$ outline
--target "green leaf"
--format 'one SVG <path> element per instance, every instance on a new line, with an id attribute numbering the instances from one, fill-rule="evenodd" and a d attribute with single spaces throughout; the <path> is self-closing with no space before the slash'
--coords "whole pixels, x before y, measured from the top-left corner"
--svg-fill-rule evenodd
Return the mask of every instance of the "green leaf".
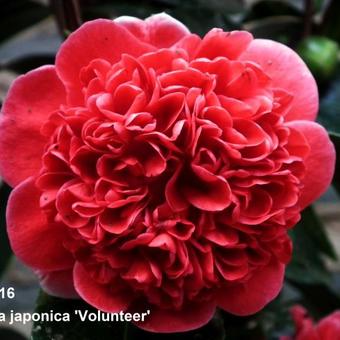
<path id="1" fill-rule="evenodd" d="M 340 135 L 335 135 L 331 134 L 331 139 L 334 144 L 336 151 L 337 156 L 336 163 L 335 171 L 333 179 L 333 184 L 338 193 L 340 194 L 340 155 Z"/>
<path id="2" fill-rule="evenodd" d="M 1 199 L 0 210 L 0 247 L 1 251 L 0 262 L 0 277 L 3 275 L 12 256 L 12 251 L 9 242 L 6 229 L 6 207 L 8 198 L 11 191 L 11 188 L 3 182 L 0 185 L 0 195 Z"/>
<path id="3" fill-rule="evenodd" d="M 276 40 L 288 45 L 297 40 L 300 35 L 303 28 L 303 22 L 301 18 L 294 16 L 273 16 L 265 18 L 258 20 L 250 21 L 244 24 L 243 28 L 253 33 L 256 38 L 260 38 L 271 39 Z"/>
<path id="4" fill-rule="evenodd" d="M 292 305 L 293 301 L 291 299 L 287 300 L 285 292 L 287 285 L 285 285 L 282 291 L 278 297 L 269 304 L 261 311 L 257 315 L 258 322 L 261 324 L 263 331 L 265 335 L 265 339 L 279 339 L 281 335 L 285 335 L 290 334 L 293 329 L 294 329 L 292 324 L 289 310 Z"/>
<path id="5" fill-rule="evenodd" d="M 301 16 L 303 11 L 299 8 L 298 8 L 292 3 L 288 1 L 278 0 L 266 0 L 262 1 L 257 1 L 251 8 L 246 17 L 246 20 L 256 20 L 262 18 L 270 17 L 275 16 Z"/>
<path id="6" fill-rule="evenodd" d="M 334 80 L 330 85 L 326 92 L 322 97 L 320 104 L 320 109 L 319 113 L 318 120 L 328 131 L 330 134 L 335 135 L 340 137 L 340 104 L 339 106 L 340 100 L 340 71 L 338 71 L 338 74 Z"/>
<path id="7" fill-rule="evenodd" d="M 314 3 L 314 8 L 316 12 L 318 12 L 322 11 L 322 10 L 325 6 L 325 0 L 315 0 L 313 1 Z"/>
<path id="8" fill-rule="evenodd" d="M 338 291 L 334 290 L 331 285 L 321 284 L 305 284 L 300 282 L 289 280 L 289 281 L 301 294 L 301 298 L 299 302 L 306 306 L 309 312 L 313 315 L 319 318 L 328 314 L 340 308 L 340 297 Z M 303 275 L 303 273 L 300 274 Z"/>
<path id="9" fill-rule="evenodd" d="M 323 255 L 326 255 L 332 258 L 336 258 L 334 250 L 321 224 L 312 208 L 308 208 L 302 213 L 302 217 L 301 221 L 290 233 L 293 243 L 293 257 L 291 262 L 288 266 L 286 272 L 286 277 L 293 281 L 304 284 L 328 284 L 330 281 L 330 274 L 324 264 Z"/>
<path id="10" fill-rule="evenodd" d="M 316 249 L 333 260 L 337 260 L 337 256 L 333 246 L 329 239 L 329 238 L 321 221 L 312 206 L 304 210 L 302 214 L 304 232 L 307 233 L 311 240 L 314 244 L 315 248 Z"/>

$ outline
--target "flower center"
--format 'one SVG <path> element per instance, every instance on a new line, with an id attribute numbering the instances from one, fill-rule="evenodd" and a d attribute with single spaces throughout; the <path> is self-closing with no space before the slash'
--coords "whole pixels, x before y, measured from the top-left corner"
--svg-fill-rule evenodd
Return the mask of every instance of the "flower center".
<path id="1" fill-rule="evenodd" d="M 306 141 L 300 133 L 285 124 L 284 115 L 289 110 L 292 95 L 280 89 L 272 88 L 270 78 L 254 63 L 235 61 L 222 57 L 211 60 L 203 58 L 191 60 L 184 50 L 163 49 L 140 56 L 137 60 L 125 54 L 119 63 L 112 65 L 98 58 L 81 70 L 80 79 L 83 85 L 84 105 L 80 107 L 64 107 L 52 114 L 42 133 L 51 136 L 43 160 L 43 167 L 36 184 L 42 191 L 41 205 L 50 219 L 68 226 L 69 233 L 65 237 L 65 246 L 87 269 L 96 281 L 106 285 L 121 285 L 124 290 L 138 292 L 151 303 L 179 309 L 185 301 L 208 299 L 215 289 L 231 282 L 246 282 L 256 269 L 269 263 L 273 259 L 287 263 L 291 247 L 286 228 L 295 224 L 299 218 L 298 202 L 304 170 L 303 161 L 309 151 Z"/>

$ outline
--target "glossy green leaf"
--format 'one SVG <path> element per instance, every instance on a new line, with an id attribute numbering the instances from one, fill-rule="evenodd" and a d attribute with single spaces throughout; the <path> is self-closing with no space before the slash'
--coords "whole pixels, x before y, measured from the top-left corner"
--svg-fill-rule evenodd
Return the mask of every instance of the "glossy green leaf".
<path id="1" fill-rule="evenodd" d="M 339 106 L 340 100 L 340 73 L 338 70 L 338 75 L 326 90 L 322 97 L 320 104 L 320 109 L 318 119 L 319 122 L 327 129 L 329 133 L 336 136 L 340 136 L 340 104 Z"/>
<path id="2" fill-rule="evenodd" d="M 340 135 L 335 135 L 331 134 L 331 139 L 335 146 L 337 155 L 335 171 L 333 179 L 333 185 L 339 194 L 340 194 L 340 152 Z"/>
<path id="3" fill-rule="evenodd" d="M 293 16 L 273 16 L 262 19 L 246 22 L 243 27 L 247 30 L 253 33 L 256 38 L 262 38 L 275 40 L 289 45 L 294 41 L 296 41 L 301 34 L 301 31 L 303 27 L 303 22 L 301 18 Z"/>
<path id="4" fill-rule="evenodd" d="M 287 290 L 285 285 L 281 294 L 261 311 L 257 315 L 257 320 L 261 325 L 264 333 L 267 340 L 275 339 L 275 340 L 280 338 L 280 336 L 287 335 L 291 333 L 293 329 L 293 325 L 291 319 L 289 311 L 291 307 L 295 302 L 292 300 L 287 298 L 285 291 Z"/>
<path id="5" fill-rule="evenodd" d="M 330 274 L 324 263 L 323 255 L 326 255 L 332 258 L 336 258 L 334 250 L 328 239 L 323 227 L 312 208 L 307 208 L 302 214 L 302 219 L 294 229 L 290 233 L 293 243 L 293 257 L 291 263 L 287 266 L 286 275 L 290 280 L 305 284 L 327 284 L 330 280 Z"/>
<path id="6" fill-rule="evenodd" d="M 330 284 L 306 284 L 292 280 L 289 282 L 300 292 L 301 296 L 299 303 L 303 303 L 307 308 L 310 313 L 318 318 L 326 315 L 340 308 L 340 297 L 339 292 L 335 290 Z M 303 273 L 300 274 L 303 275 Z"/>
<path id="7" fill-rule="evenodd" d="M 309 206 L 302 214 L 302 219 L 303 219 L 302 223 L 305 233 L 307 233 L 313 243 L 314 243 L 315 249 L 319 251 L 333 260 L 337 260 L 337 256 L 335 252 L 334 248 L 322 223 L 312 206 Z"/>
<path id="8" fill-rule="evenodd" d="M 302 15 L 302 8 L 297 6 L 293 2 L 281 0 L 266 0 L 262 1 L 256 1 L 249 11 L 246 17 L 247 20 L 251 20 L 275 16 L 298 16 Z"/>

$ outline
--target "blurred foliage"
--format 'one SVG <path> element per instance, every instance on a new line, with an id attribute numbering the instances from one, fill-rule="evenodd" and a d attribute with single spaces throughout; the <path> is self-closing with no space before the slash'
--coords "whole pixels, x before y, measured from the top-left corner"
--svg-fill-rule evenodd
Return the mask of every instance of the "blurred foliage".
<path id="1" fill-rule="evenodd" d="M 0 328 L 0 339 L 9 340 L 26 340 L 26 338 L 22 335 L 16 331 L 12 329 L 8 328 Z"/>
<path id="2" fill-rule="evenodd" d="M 340 157 L 337 157 L 336 161 L 335 174 L 333 180 L 333 184 L 338 193 L 340 194 Z M 340 145 L 340 135 L 331 134 L 331 138 L 335 146 L 337 153 L 337 155 L 339 155 Z"/>
<path id="3" fill-rule="evenodd" d="M 290 235 L 293 242 L 294 248 L 293 256 L 292 260 L 288 266 L 286 272 L 286 277 L 294 282 L 305 284 L 328 284 L 330 280 L 330 273 L 326 268 L 322 256 L 327 256 L 333 259 L 337 259 L 333 248 L 323 228 L 323 226 L 314 210 L 310 207 L 303 212 L 301 220 L 296 227 L 290 231 Z"/>
<path id="4" fill-rule="evenodd" d="M 336 151 L 337 155 L 340 155 L 340 92 L 340 68 L 335 76 L 333 80 L 328 86 L 324 92 L 325 92 L 321 99 L 320 106 L 320 110 L 318 118 L 319 122 L 327 129 L 335 146 Z M 340 194 L 340 157 L 338 156 L 336 161 L 336 165 L 335 174 L 333 180 L 333 185 Z"/>
<path id="5" fill-rule="evenodd" d="M 328 86 L 320 101 L 320 109 L 318 119 L 321 124 L 328 130 L 331 135 L 336 136 L 340 139 L 340 104 L 339 106 L 340 100 L 340 68 L 336 77 Z"/>
<path id="6" fill-rule="evenodd" d="M 311 69 L 318 82 L 320 93 L 320 109 L 319 122 L 324 125 L 329 132 L 339 155 L 340 151 L 340 74 L 338 45 L 340 41 L 340 1 L 336 0 L 177 0 L 79 0 L 82 18 L 74 17 L 78 13 L 72 12 L 72 6 L 61 6 L 66 4 L 65 0 L 53 1 L 54 6 L 50 8 L 37 0 L 0 0 L 0 50 L 4 44 L 15 40 L 17 34 L 48 17 L 56 16 L 60 32 L 63 36 L 70 25 L 100 17 L 112 18 L 123 15 L 135 16 L 144 18 L 154 13 L 165 11 L 181 21 L 194 32 L 203 35 L 213 27 L 220 27 L 226 30 L 247 29 L 257 38 L 267 38 L 277 40 L 295 48 Z M 288 267 L 284 289 L 280 296 L 262 311 L 253 316 L 239 317 L 220 311 L 209 324 L 198 330 L 181 334 L 161 335 L 147 333 L 130 324 L 111 323 L 84 323 L 75 319 L 68 323 L 34 323 L 32 340 L 58 339 L 75 340 L 135 339 L 142 340 L 164 339 L 221 340 L 250 340 L 277 339 L 279 335 L 292 333 L 292 324 L 289 314 L 289 307 L 298 302 L 307 306 L 315 317 L 319 318 L 332 311 L 340 308 L 340 298 L 333 274 L 329 270 L 324 260 L 336 260 L 336 255 L 323 225 L 313 208 L 308 208 L 303 212 L 301 222 L 290 232 L 294 245 L 293 259 Z M 37 53 L 32 47 L 31 54 L 23 57 L 0 61 L 0 68 L 23 73 L 46 63 L 50 64 L 54 62 L 54 55 Z M 94 310 L 82 301 L 58 299 L 41 293 L 37 303 L 36 311 L 41 312 L 50 310 L 73 313 L 74 309 Z M 0 235 L 0 275 L 3 273 L 11 256 L 10 246 L 5 231 L 5 205 L 11 189 L 3 183 L 0 188 L 0 222 L 2 231 Z M 340 161 L 338 161 L 333 185 L 340 193 Z M 6 330 L 0 329 L 0 339 L 20 339 L 19 335 L 3 335 Z"/>

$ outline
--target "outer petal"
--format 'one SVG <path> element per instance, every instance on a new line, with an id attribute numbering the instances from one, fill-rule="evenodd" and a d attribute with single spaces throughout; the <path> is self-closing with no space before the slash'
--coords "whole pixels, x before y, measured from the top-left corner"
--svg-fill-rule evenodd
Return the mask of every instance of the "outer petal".
<path id="1" fill-rule="evenodd" d="M 243 284 L 236 283 L 219 290 L 217 293 L 219 307 L 230 313 L 241 316 L 253 314 L 261 310 L 264 306 L 275 298 L 281 290 L 283 282 L 285 266 L 277 261 L 273 261 L 261 270 L 255 272 L 253 277 Z"/>
<path id="2" fill-rule="evenodd" d="M 97 283 L 89 274 L 81 263 L 76 263 L 74 267 L 73 276 L 75 289 L 82 298 L 91 305 L 102 311 L 109 313 L 118 312 L 126 310 L 130 303 L 132 298 L 132 296 L 128 294 L 124 294 L 124 291 L 119 291 L 113 286 L 109 286 Z"/>
<path id="3" fill-rule="evenodd" d="M 81 84 L 79 75 L 81 69 L 95 59 L 100 58 L 112 63 L 119 61 L 123 53 L 127 53 L 134 56 L 138 56 L 146 52 L 154 51 L 154 47 L 143 43 L 134 36 L 126 29 L 110 20 L 102 19 L 87 22 L 69 36 L 67 40 L 63 43 L 56 57 L 56 65 L 58 74 L 63 81 L 68 91 L 68 99 L 72 105 L 82 104 L 83 100 L 81 89 Z"/>
<path id="4" fill-rule="evenodd" d="M 39 205 L 40 194 L 39 190 L 35 187 L 33 179 L 29 178 L 14 189 L 11 194 L 8 202 L 7 211 L 7 228 L 12 249 L 15 253 L 25 264 L 36 269 L 44 271 L 56 271 L 71 268 L 73 264 L 73 260 L 70 254 L 63 246 L 66 231 L 64 226 L 56 223 L 48 223 L 46 217 L 42 212 Z"/>
<path id="5" fill-rule="evenodd" d="M 145 321 L 136 323 L 141 328 L 147 331 L 161 333 L 183 332 L 192 330 L 203 326 L 211 320 L 214 314 L 216 307 L 215 301 L 204 301 L 206 302 L 187 304 L 182 310 L 163 310 L 156 307 L 148 307 L 148 305 L 139 306 L 139 308 L 132 308 L 133 312 L 137 311 L 141 312 L 145 312 L 150 308 L 150 315 L 146 317 Z"/>
<path id="6" fill-rule="evenodd" d="M 297 129 L 303 133 L 309 143 L 311 150 L 305 162 L 306 170 L 306 174 L 303 180 L 304 187 L 299 202 L 302 208 L 304 208 L 310 204 L 324 193 L 331 183 L 334 174 L 335 166 L 335 159 L 336 155 L 334 146 L 330 140 L 327 131 L 320 125 L 316 123 L 307 121 L 296 121 L 288 123 L 288 126 L 291 126 Z"/>
<path id="7" fill-rule="evenodd" d="M 166 13 L 158 13 L 160 14 L 153 15 L 143 21 L 144 20 L 129 16 L 122 16 L 115 19 L 114 21 L 128 29 L 135 36 L 142 41 L 157 47 L 158 48 L 166 48 L 173 45 L 190 33 L 190 32 L 186 26 Z"/>
<path id="8" fill-rule="evenodd" d="M 78 294 L 75 290 L 73 282 L 73 270 L 62 270 L 64 271 L 42 272 L 37 272 L 40 280 L 40 284 L 44 291 L 51 295 L 63 298 L 79 298 Z"/>
<path id="9" fill-rule="evenodd" d="M 0 121 L 0 172 L 6 182 L 13 186 L 15 186 L 23 180 L 35 174 L 39 171 L 41 164 L 41 157 L 46 139 L 39 132 L 42 125 L 51 112 L 59 108 L 60 105 L 65 103 L 65 92 L 64 87 L 57 75 L 54 66 L 44 66 L 17 78 L 12 85 L 3 106 Z"/>
<path id="10" fill-rule="evenodd" d="M 340 338 L 340 311 L 336 311 L 330 315 L 320 321 L 317 327 L 317 331 L 318 331 L 320 337 L 325 340 L 339 340 Z"/>
<path id="11" fill-rule="evenodd" d="M 331 340 L 331 339 L 324 338 L 320 338 L 319 335 L 316 330 L 312 325 L 306 325 L 296 337 L 296 340 Z M 332 340 L 336 340 L 333 338 L 332 338 Z"/>
<path id="12" fill-rule="evenodd" d="M 239 57 L 242 52 L 244 52 L 251 42 L 253 38 L 249 32 L 244 31 L 240 31 L 224 32 L 223 30 L 215 28 L 208 32 L 203 39 L 199 47 L 195 56 L 197 58 L 208 58 L 212 60 L 217 57 L 223 56 L 231 59 L 235 59 Z"/>
<path id="13" fill-rule="evenodd" d="M 284 89 L 294 95 L 290 112 L 286 116 L 286 120 L 300 120 L 298 119 L 314 120 L 318 111 L 318 92 L 316 83 L 310 71 L 300 57 L 290 48 L 280 43 L 274 41 L 262 39 L 254 39 L 246 50 L 239 59 L 253 61 L 261 65 L 263 69 L 273 80 L 273 86 Z"/>

